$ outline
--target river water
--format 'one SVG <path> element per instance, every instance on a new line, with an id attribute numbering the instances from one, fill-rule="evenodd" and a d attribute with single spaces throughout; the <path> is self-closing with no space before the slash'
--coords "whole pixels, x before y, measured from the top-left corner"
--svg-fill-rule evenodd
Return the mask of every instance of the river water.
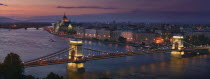
<path id="1" fill-rule="evenodd" d="M 69 75 L 74 76 L 79 78 L 92 79 L 96 79 L 102 76 L 110 77 L 116 79 L 179 79 L 196 79 L 201 78 L 203 79 L 210 78 L 210 75 L 208 75 L 210 72 L 210 57 L 207 55 L 200 56 L 188 58 L 181 58 L 177 57 L 181 53 L 177 52 L 172 52 L 168 53 L 160 53 L 140 55 L 123 57 L 107 59 L 99 60 L 89 61 L 84 64 L 85 68 L 85 72 L 76 74 L 67 71 L 67 64 L 62 64 L 45 66 L 26 68 L 25 70 L 25 74 L 30 75 L 41 78 L 44 77 L 51 72 L 54 72 L 65 77 L 66 78 L 70 77 L 71 78 L 76 78 Z M 22 61 L 25 61 L 33 59 L 53 53 L 69 46 L 69 39 L 58 37 L 48 33 L 47 31 L 41 30 L 30 29 L 26 30 L 22 29 L 8 31 L 7 29 L 0 29 L 0 60 L 3 61 L 4 57 L 11 52 L 17 53 L 21 57 Z M 85 40 L 83 46 L 86 47 L 106 51 L 112 52 L 117 50 L 118 52 L 143 50 L 141 47 L 123 46 L 116 44 L 111 44 L 100 42 L 89 41 Z M 57 42 L 49 42 L 50 38 Z"/>

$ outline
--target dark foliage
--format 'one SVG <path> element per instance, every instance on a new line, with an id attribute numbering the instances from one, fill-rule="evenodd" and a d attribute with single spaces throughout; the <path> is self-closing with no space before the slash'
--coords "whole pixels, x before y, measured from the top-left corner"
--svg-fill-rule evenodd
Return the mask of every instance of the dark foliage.
<path id="1" fill-rule="evenodd" d="M 5 58 L 3 65 L 4 71 L 3 69 L 4 73 L 4 78 L 9 79 L 22 79 L 22 77 L 24 70 L 24 66 L 19 56 L 19 55 L 13 53 L 9 53 L 11 54 L 8 54 Z"/>
<path id="2" fill-rule="evenodd" d="M 58 74 L 53 73 L 52 71 L 50 74 L 48 74 L 46 78 L 43 79 L 63 79 L 63 77 L 58 75 Z"/>
<path id="3" fill-rule="evenodd" d="M 23 75 L 23 79 L 36 79 L 34 76 L 30 75 Z"/>
<path id="4" fill-rule="evenodd" d="M 119 42 L 124 43 L 126 42 L 126 38 L 120 36 L 118 39 Z"/>

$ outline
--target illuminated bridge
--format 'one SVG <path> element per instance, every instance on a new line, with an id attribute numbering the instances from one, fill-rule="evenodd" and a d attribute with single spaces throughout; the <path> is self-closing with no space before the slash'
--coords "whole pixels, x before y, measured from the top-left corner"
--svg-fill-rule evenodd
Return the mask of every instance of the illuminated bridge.
<path id="1" fill-rule="evenodd" d="M 87 61 L 103 59 L 113 58 L 120 57 L 136 55 L 144 54 L 159 53 L 170 52 L 175 50 L 178 51 L 186 50 L 203 49 L 210 49 L 210 47 L 208 46 L 195 46 L 187 43 L 189 46 L 185 48 L 183 44 L 185 43 L 182 36 L 175 36 L 173 37 L 172 48 L 171 45 L 165 46 L 161 48 L 155 49 L 150 49 L 138 51 L 126 52 L 110 52 L 98 50 L 93 49 L 85 47 L 82 46 L 82 41 L 70 41 L 70 47 L 64 49 L 48 55 L 38 58 L 28 61 L 24 62 L 24 66 L 27 67 L 32 67 L 41 66 L 57 64 L 68 63 L 83 63 Z"/>

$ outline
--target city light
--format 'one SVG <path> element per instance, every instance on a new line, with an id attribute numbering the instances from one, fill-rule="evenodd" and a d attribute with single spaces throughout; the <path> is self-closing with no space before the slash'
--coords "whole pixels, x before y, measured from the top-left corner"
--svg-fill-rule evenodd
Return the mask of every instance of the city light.
<path id="1" fill-rule="evenodd" d="M 34 0 L 4 0 L 0 2 L 1 13 L 0 11 L 0 53 L 1 57 L 0 68 L 0 78 L 7 79 L 37 79 L 41 78 L 46 79 L 114 79 L 148 79 L 152 78 L 181 79 L 188 79 L 192 78 L 199 79 L 210 79 L 209 70 L 210 66 L 209 62 L 210 46 L 210 7 L 210 0 L 42 0 L 38 1 Z"/>

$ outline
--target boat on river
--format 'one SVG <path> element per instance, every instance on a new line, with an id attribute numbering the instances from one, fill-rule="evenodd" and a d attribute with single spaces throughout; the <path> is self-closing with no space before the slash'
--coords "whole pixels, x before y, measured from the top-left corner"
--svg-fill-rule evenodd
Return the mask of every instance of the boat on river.
<path id="1" fill-rule="evenodd" d="M 55 40 L 51 39 L 48 41 L 53 42 L 57 42 Z"/>

